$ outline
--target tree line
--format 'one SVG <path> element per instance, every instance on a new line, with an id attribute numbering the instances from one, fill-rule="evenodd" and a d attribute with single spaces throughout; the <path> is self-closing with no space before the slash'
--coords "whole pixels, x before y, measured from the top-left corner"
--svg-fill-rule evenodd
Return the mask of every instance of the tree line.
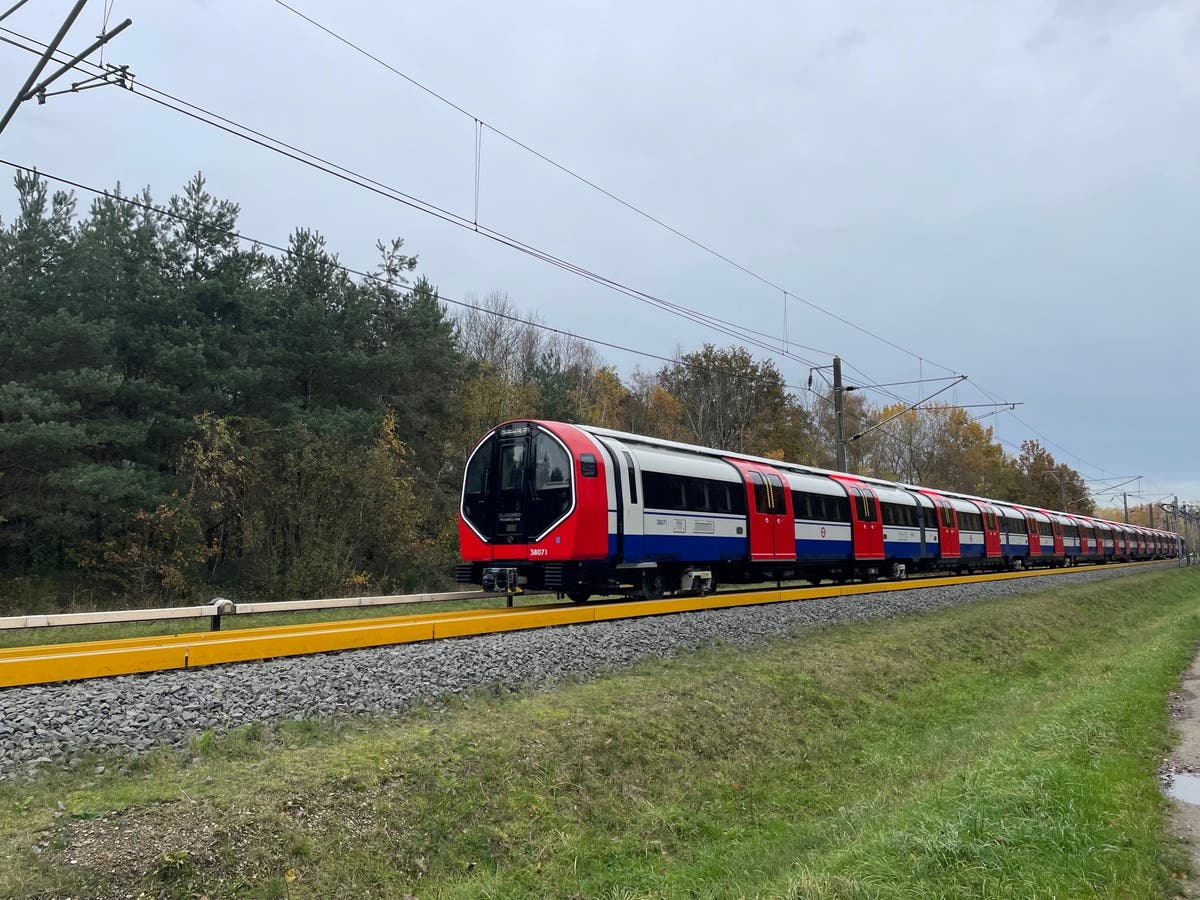
<path id="1" fill-rule="evenodd" d="M 678 351 L 671 363 L 623 376 L 584 340 L 549 331 L 501 291 L 453 311 L 398 238 L 377 243 L 377 262 L 366 278 L 352 278 L 317 231 L 293 231 L 285 253 L 270 254 L 237 238 L 238 204 L 212 196 L 200 174 L 158 206 L 147 189 L 130 198 L 117 189 L 80 211 L 74 194 L 53 191 L 33 172 L 15 176 L 17 213 L 0 227 L 0 578 L 10 584 L 34 579 L 81 588 L 96 602 L 185 602 L 220 594 L 272 598 L 415 590 L 446 585 L 457 556 L 455 521 L 463 462 L 480 435 L 504 419 L 529 416 L 576 421 L 830 468 L 834 460 L 832 397 L 789 388 L 775 364 L 738 347 Z M 944 406 L 907 413 L 850 445 L 850 467 L 857 472 L 1057 508 L 1064 492 L 1074 511 L 1092 511 L 1081 476 L 1031 440 L 1014 456 L 962 410 Z M 903 409 L 875 407 L 860 393 L 847 395 L 848 428 L 860 430 Z"/>

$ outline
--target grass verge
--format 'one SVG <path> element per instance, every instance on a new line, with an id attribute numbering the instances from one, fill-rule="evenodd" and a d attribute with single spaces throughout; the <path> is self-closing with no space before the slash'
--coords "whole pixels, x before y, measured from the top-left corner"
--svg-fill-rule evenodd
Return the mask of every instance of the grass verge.
<path id="1" fill-rule="evenodd" d="M 527 897 L 762 897 L 1164 896 L 1184 858 L 1167 836 L 1155 768 L 1172 740 L 1165 702 L 1200 638 L 1200 573 L 1186 568 L 1060 588 L 903 619 L 807 633 L 752 651 L 715 648 L 547 694 L 478 696 L 382 722 L 295 723 L 197 739 L 191 760 L 162 756 L 140 762 L 127 775 L 63 773 L 36 784 L 0 788 L 0 896 L 74 895 Z"/>

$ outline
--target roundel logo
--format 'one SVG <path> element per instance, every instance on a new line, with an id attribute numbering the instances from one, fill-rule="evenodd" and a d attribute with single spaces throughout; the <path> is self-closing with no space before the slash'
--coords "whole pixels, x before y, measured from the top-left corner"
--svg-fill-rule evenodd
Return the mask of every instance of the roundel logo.
<path id="1" fill-rule="evenodd" d="M 820 530 L 820 534 L 823 539 L 827 536 L 827 531 L 826 527 L 822 526 Z"/>

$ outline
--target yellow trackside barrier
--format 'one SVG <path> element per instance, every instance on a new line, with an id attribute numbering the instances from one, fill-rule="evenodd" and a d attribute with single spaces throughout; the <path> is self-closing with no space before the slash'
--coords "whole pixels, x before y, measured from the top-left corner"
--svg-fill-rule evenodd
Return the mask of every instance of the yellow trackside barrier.
<path id="1" fill-rule="evenodd" d="M 255 630 L 237 636 L 227 633 L 226 640 L 210 640 L 194 644 L 188 648 L 188 666 L 192 667 L 316 653 L 431 640 L 434 636 L 433 624 L 426 622 L 419 622 L 370 624 L 359 622 L 357 628 L 322 629 L 303 632 L 257 634 Z"/>
<path id="2" fill-rule="evenodd" d="M 0 686 L 22 685 L 77 680 L 182 668 L 187 666 L 187 647 L 182 645 L 94 651 L 90 652 L 71 649 L 82 645 L 62 645 L 58 653 L 27 656 L 0 660 Z"/>
<path id="3" fill-rule="evenodd" d="M 481 609 L 282 626 L 3 649 L 0 653 L 0 688 L 229 663 L 572 624 L 771 603 L 891 592 L 1100 570 L 1094 566 L 1083 568 L 1032 570 L 957 577 L 935 577 L 892 582 L 858 583 L 649 600 Z M 1128 563 L 1104 565 L 1103 570 L 1144 566 L 1154 563 Z"/>
<path id="4" fill-rule="evenodd" d="M 545 609 L 525 609 L 509 610 L 511 615 L 491 617 L 464 616 L 460 619 L 442 621 L 434 624 L 434 637 L 439 638 L 458 637 L 506 631 L 519 630 L 594 621 L 596 612 L 593 607 L 579 605 L 568 607 L 553 607 Z"/>

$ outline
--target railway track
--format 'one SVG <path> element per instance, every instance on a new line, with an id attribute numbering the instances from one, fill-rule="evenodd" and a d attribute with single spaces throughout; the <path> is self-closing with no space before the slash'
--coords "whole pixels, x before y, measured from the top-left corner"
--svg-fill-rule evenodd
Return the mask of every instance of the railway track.
<path id="1" fill-rule="evenodd" d="M 639 601 L 598 602 L 584 605 L 551 603 L 530 607 L 479 609 L 217 632 L 209 632 L 0 649 L 0 688 L 81 680 L 139 673 L 204 667 L 222 664 L 549 627 L 554 626 L 833 597 L 893 592 L 1094 571 L 1097 566 L 1077 569 L 1055 569 L 797 588 L 787 587 Z M 1162 564 L 1158 562 L 1109 564 L 1107 570 Z"/>

